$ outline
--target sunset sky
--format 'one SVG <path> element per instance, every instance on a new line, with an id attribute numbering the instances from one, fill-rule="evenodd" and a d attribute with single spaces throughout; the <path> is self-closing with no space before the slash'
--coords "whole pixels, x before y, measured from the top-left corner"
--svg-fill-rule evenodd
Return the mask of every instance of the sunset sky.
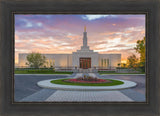
<path id="1" fill-rule="evenodd" d="M 15 17 L 15 63 L 18 63 L 18 54 L 21 53 L 39 52 L 42 53 L 70 53 L 74 52 L 79 49 L 83 42 L 83 34 L 85 24 L 87 29 L 88 40 L 88 44 L 92 50 L 96 52 L 103 53 L 121 53 L 122 61 L 125 61 L 129 55 L 135 54 L 139 56 L 133 48 L 136 46 L 136 40 L 142 40 L 145 35 L 145 15 L 88 15 L 45 15 L 47 14 L 41 15 L 35 15 L 37 14 L 29 15 L 24 15 L 16 14 Z"/>

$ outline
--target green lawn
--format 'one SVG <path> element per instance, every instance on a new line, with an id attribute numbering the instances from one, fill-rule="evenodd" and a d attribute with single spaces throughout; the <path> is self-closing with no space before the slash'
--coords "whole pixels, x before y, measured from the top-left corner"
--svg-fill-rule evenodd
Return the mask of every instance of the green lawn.
<path id="1" fill-rule="evenodd" d="M 121 74 L 146 74 L 144 73 L 113 73 L 103 72 L 98 73 L 101 75 L 104 74 L 118 74 L 116 75 Z"/>
<path id="2" fill-rule="evenodd" d="M 52 80 L 51 83 L 65 85 L 71 85 L 84 86 L 111 86 L 120 85 L 124 83 L 124 82 L 118 80 L 106 79 L 111 81 L 113 82 L 108 83 L 81 83 L 67 82 L 63 80 L 68 80 L 66 79 L 59 79 L 57 80 Z"/>
<path id="3" fill-rule="evenodd" d="M 71 74 L 74 72 L 55 72 L 52 70 L 15 70 L 15 74 Z"/>
<path id="4" fill-rule="evenodd" d="M 102 74 L 118 74 L 116 75 L 121 74 L 146 74 L 144 73 L 117 73 L 114 71 L 101 71 L 97 72 L 101 75 Z"/>
<path id="5" fill-rule="evenodd" d="M 33 69 L 34 68 L 26 69 L 25 68 L 23 69 L 18 68 L 20 69 L 15 69 L 15 74 L 71 74 L 74 72 L 58 72 L 53 70 L 53 68 L 47 68 Z M 118 74 L 116 75 L 121 74 L 146 74 L 144 73 L 117 73 L 114 71 L 101 71 L 97 72 L 101 75 L 102 74 Z"/>

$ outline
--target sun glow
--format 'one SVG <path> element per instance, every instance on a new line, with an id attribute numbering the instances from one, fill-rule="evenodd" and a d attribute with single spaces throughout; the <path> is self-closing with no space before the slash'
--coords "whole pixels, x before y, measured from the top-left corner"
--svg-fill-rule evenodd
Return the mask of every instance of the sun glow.
<path id="1" fill-rule="evenodd" d="M 128 60 L 121 60 L 121 63 L 125 63 L 126 65 L 127 61 Z"/>

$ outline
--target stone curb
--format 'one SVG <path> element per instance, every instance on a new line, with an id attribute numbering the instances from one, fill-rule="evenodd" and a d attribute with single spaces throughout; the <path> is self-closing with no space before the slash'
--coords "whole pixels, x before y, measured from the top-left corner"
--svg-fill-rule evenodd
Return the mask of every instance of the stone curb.
<path id="1" fill-rule="evenodd" d="M 56 79 L 50 79 L 48 80 L 40 81 L 36 84 L 39 86 L 43 88 L 55 89 L 60 90 L 70 90 L 85 91 L 102 91 L 107 90 L 105 91 L 109 90 L 107 91 L 112 90 L 116 90 L 125 89 L 129 88 L 134 87 L 137 85 L 136 83 L 131 81 L 121 80 L 119 80 L 125 83 L 121 85 L 111 86 L 80 86 L 70 85 L 66 85 L 54 84 L 49 81 L 54 80 L 58 80 Z M 120 79 L 115 79 L 118 80 Z"/>

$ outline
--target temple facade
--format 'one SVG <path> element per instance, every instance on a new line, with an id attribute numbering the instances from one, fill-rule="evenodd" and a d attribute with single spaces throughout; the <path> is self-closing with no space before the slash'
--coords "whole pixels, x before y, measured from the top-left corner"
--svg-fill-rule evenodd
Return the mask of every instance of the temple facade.
<path id="1" fill-rule="evenodd" d="M 81 46 L 81 49 L 76 51 L 71 54 L 41 54 L 45 56 L 47 60 L 45 64 L 45 67 L 55 67 L 57 70 L 61 68 L 79 69 L 91 69 L 96 67 L 97 68 L 114 69 L 115 69 L 116 66 L 117 68 L 117 64 L 121 63 L 121 54 L 99 54 L 98 52 L 94 52 L 92 49 L 91 51 L 87 43 L 87 37 L 86 26 L 83 33 L 83 46 Z M 21 67 L 28 67 L 26 64 L 27 61 L 26 58 L 28 54 L 29 53 L 20 53 L 19 56 L 19 61 L 18 66 Z"/>

